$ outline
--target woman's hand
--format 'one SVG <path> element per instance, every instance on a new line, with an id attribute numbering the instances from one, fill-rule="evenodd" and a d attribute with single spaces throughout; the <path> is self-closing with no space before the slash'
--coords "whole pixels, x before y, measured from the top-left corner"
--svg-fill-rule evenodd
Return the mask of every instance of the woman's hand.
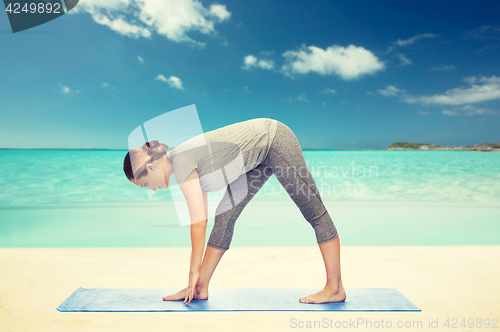
<path id="1" fill-rule="evenodd" d="M 188 285 L 185 299 L 183 303 L 184 304 L 185 304 L 187 300 L 188 305 L 194 297 L 195 292 L 199 294 L 200 279 L 200 275 L 199 271 L 197 272 L 190 272 L 189 279 L 189 285 Z"/>

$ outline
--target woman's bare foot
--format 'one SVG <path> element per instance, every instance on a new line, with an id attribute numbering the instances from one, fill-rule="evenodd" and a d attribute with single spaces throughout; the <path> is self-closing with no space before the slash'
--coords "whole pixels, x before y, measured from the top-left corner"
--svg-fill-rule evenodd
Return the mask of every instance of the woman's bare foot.
<path id="1" fill-rule="evenodd" d="M 184 300 L 186 297 L 187 291 L 187 287 L 174 294 L 163 297 L 164 302 L 165 301 L 171 301 Z M 200 300 L 207 300 L 208 298 L 208 287 L 200 287 L 202 286 L 198 287 L 194 294 L 193 299 Z M 200 293 L 197 293 L 199 289 Z"/>
<path id="2" fill-rule="evenodd" d="M 346 294 L 341 281 L 340 283 L 340 287 L 335 289 L 327 285 L 324 289 L 318 292 L 313 294 L 306 297 L 300 298 L 299 301 L 303 303 L 321 303 L 340 302 L 344 302 L 346 298 Z"/>

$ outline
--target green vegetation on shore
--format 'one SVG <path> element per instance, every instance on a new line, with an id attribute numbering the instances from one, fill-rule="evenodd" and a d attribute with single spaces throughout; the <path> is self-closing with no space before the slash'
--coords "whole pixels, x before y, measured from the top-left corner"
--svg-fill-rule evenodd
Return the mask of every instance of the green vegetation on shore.
<path id="1" fill-rule="evenodd" d="M 481 151 L 491 151 L 500 152 L 500 143 L 484 143 L 475 145 L 461 146 L 443 146 L 431 144 L 421 143 L 397 142 L 387 147 L 387 150 L 458 150 Z"/>

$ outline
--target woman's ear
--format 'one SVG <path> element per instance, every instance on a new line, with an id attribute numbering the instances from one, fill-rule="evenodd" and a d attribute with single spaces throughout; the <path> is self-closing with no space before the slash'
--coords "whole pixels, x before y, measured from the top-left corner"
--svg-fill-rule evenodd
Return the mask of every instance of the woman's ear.
<path id="1" fill-rule="evenodd" d="M 147 163 L 146 168 L 148 170 L 154 171 L 156 168 L 156 164 L 152 163 Z"/>
<path id="2" fill-rule="evenodd" d="M 146 166 L 146 169 L 148 169 L 152 171 L 156 171 L 154 170 L 158 167 L 162 168 L 161 167 L 161 160 L 155 160 L 152 162 L 148 162 Z"/>

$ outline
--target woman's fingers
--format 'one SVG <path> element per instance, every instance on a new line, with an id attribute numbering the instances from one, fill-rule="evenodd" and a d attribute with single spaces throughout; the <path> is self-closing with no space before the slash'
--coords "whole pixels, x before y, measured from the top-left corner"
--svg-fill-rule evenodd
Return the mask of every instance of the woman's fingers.
<path id="1" fill-rule="evenodd" d="M 201 290 L 199 284 L 199 277 L 200 276 L 191 278 L 191 276 L 190 275 L 189 286 L 188 284 L 186 295 L 183 304 L 190 303 L 194 297 L 196 291 L 196 294 L 199 294 Z M 196 282 L 195 280 L 196 278 Z"/>
<path id="2" fill-rule="evenodd" d="M 185 304 L 187 302 L 189 304 L 193 298 L 193 289 L 194 288 L 190 287 L 189 288 L 184 301 L 183 304 Z"/>
<path id="3" fill-rule="evenodd" d="M 190 289 L 188 288 L 185 299 L 183 303 L 184 305 L 189 299 Z"/>

